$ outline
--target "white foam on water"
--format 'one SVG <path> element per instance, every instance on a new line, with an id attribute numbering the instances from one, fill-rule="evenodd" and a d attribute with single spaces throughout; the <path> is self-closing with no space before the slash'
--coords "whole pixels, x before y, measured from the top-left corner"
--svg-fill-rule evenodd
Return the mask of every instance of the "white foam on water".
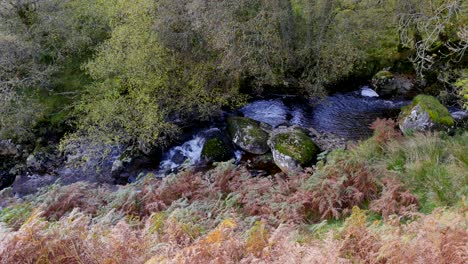
<path id="1" fill-rule="evenodd" d="M 234 153 L 235 157 L 235 162 L 237 163 L 241 160 L 243 153 L 242 151 L 238 150 L 237 149 Z"/>
<path id="2" fill-rule="evenodd" d="M 262 100 L 256 101 L 245 106 L 240 111 L 247 117 L 257 121 L 263 122 L 272 126 L 276 127 L 288 121 L 287 120 L 288 109 L 281 100 L 278 99 L 274 100 Z"/>
<path id="3" fill-rule="evenodd" d="M 296 125 L 302 126 L 305 125 L 306 121 L 305 123 L 306 118 L 302 109 L 298 108 L 295 107 L 291 113 L 292 117 L 290 121 L 291 124 Z"/>
<path id="4" fill-rule="evenodd" d="M 174 170 L 185 164 L 194 165 L 200 161 L 201 154 L 205 141 L 206 141 L 204 137 L 197 135 L 192 139 L 182 144 L 182 145 L 171 148 L 165 155 L 159 166 L 159 171 L 163 174 Z"/>

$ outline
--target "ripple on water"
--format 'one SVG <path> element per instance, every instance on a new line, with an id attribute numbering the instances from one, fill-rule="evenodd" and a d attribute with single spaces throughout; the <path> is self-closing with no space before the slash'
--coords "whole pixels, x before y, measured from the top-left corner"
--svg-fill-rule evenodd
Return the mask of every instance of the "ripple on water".
<path id="1" fill-rule="evenodd" d="M 289 110 L 285 105 L 280 99 L 275 99 L 271 100 L 262 100 L 256 101 L 246 105 L 240 110 L 245 116 L 257 121 L 259 121 L 271 125 L 272 127 L 276 127 L 287 122 L 287 118 Z"/>
<path id="2" fill-rule="evenodd" d="M 394 118 L 398 113 L 400 108 L 408 102 L 402 101 L 393 101 L 374 98 L 357 97 L 351 94 L 338 94 L 327 98 L 316 106 L 313 112 L 312 123 L 315 128 L 322 131 L 329 132 L 347 139 L 362 139 L 372 135 L 372 130 L 368 127 L 378 118 Z"/>
<path id="3" fill-rule="evenodd" d="M 289 100 L 276 99 L 255 101 L 247 105 L 240 110 L 245 116 L 258 121 L 266 123 L 274 127 L 284 124 L 293 125 L 298 125 L 305 128 L 313 128 L 319 131 L 330 133 L 349 140 L 364 139 L 372 135 L 372 130 L 368 127 L 375 119 L 380 118 L 396 117 L 401 107 L 409 103 L 408 101 L 399 101 L 385 100 L 374 97 L 363 97 L 358 91 L 346 94 L 337 94 L 326 98 L 317 102 L 313 108 L 307 101 L 296 98 Z M 201 154 L 207 135 L 219 128 L 211 128 L 195 134 L 192 139 L 178 146 L 173 147 L 165 154 L 161 163 L 157 174 L 161 176 L 171 172 L 176 171 L 185 164 L 193 166 L 200 162 Z M 236 151 L 236 157 L 239 161 L 242 155 L 242 151 Z"/>

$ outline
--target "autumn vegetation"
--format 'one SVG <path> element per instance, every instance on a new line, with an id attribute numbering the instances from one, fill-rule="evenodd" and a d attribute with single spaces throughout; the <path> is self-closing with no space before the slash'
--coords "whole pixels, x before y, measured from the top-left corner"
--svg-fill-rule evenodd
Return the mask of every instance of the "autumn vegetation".
<path id="1" fill-rule="evenodd" d="M 251 98 L 267 94 L 284 94 L 310 98 L 320 98 L 363 80 L 370 80 L 379 70 L 388 69 L 413 77 L 423 84 L 420 92 L 432 95 L 444 104 L 463 109 L 468 108 L 468 74 L 467 67 L 468 29 L 467 2 L 459 0 L 57 0 L 0 0 L 0 138 L 39 149 L 52 142 L 57 153 L 70 153 L 77 149 L 89 150 L 83 162 L 108 155 L 110 151 L 96 146 L 126 147 L 148 155 L 171 145 L 189 125 L 214 120 L 227 111 L 239 108 Z M 43 188 L 37 193 L 22 197 L 16 196 L 10 187 L 0 191 L 0 264 L 27 263 L 101 264 L 106 263 L 468 263 L 468 133 L 466 129 L 402 134 L 395 119 L 378 119 L 372 124 L 373 136 L 320 156 L 316 164 L 294 175 L 280 174 L 256 176 L 249 169 L 232 161 L 216 163 L 206 171 L 188 167 L 161 179 L 150 173 L 142 173 L 132 183 L 121 185 L 81 182 L 65 185 L 58 183 Z"/>
<path id="2" fill-rule="evenodd" d="M 451 137 L 438 134 L 420 135 L 404 138 L 395 129 L 392 120 L 379 120 L 374 123 L 375 136 L 347 150 L 335 151 L 317 165 L 294 177 L 285 177 L 280 174 L 268 177 L 252 177 L 246 169 L 228 162 L 219 164 L 212 170 L 205 172 L 184 171 L 161 180 L 148 175 L 129 185 L 117 187 L 80 182 L 66 186 L 53 185 L 36 194 L 22 198 L 6 198 L 7 206 L 1 212 L 0 263 L 29 263 L 39 261 L 45 263 L 237 263 L 267 262 L 282 263 L 286 260 L 305 261 L 317 263 L 410 263 L 420 261 L 435 261 L 439 263 L 464 263 L 467 259 L 467 206 L 466 202 L 468 171 L 465 153 L 468 133 L 464 132 Z"/>

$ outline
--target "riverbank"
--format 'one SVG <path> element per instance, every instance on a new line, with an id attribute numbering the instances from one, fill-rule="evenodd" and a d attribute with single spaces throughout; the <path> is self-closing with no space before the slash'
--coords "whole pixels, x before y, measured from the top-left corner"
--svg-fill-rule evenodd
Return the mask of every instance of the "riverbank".
<path id="1" fill-rule="evenodd" d="M 292 177 L 280 173 L 266 177 L 253 177 L 247 169 L 229 162 L 217 164 L 214 169 L 204 172 L 186 171 L 171 175 L 163 180 L 147 175 L 126 186 L 99 185 L 82 182 L 66 186 L 54 185 L 37 194 L 19 199 L 4 191 L 2 195 L 3 207 L 0 214 L 0 263 L 13 263 L 39 260 L 52 261 L 65 258 L 70 262 L 99 263 L 107 262 L 124 263 L 203 263 L 207 261 L 229 263 L 257 262 L 280 263 L 285 260 L 345 263 L 373 261 L 377 259 L 384 262 L 405 263 L 421 260 L 460 263 L 466 262 L 467 229 L 466 206 L 467 166 L 466 153 L 468 132 L 462 132 L 452 136 L 443 133 L 429 134 L 416 134 L 404 137 L 388 121 L 374 124 L 375 132 L 372 138 L 345 150 L 336 150 L 314 167 Z"/>

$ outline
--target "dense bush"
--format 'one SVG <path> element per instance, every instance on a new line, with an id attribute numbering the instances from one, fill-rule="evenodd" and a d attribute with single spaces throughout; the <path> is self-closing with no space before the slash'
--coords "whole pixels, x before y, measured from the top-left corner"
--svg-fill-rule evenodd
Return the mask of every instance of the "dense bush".
<path id="1" fill-rule="evenodd" d="M 0 138 L 13 138 L 19 141 L 33 139 L 32 129 L 38 121 L 58 116 L 60 120 L 69 117 L 60 114 L 70 108 L 70 103 L 79 99 L 79 93 L 86 81 L 86 77 L 80 69 L 80 64 L 92 51 L 95 46 L 106 36 L 107 27 L 106 17 L 98 13 L 101 1 L 14 0 L 16 1 L 1 1 L 0 6 L 0 72 Z"/>
<path id="2" fill-rule="evenodd" d="M 38 108 L 42 109 L 47 118 L 57 120 L 69 118 L 72 113 L 78 116 L 79 136 L 87 135 L 99 141 L 103 138 L 151 147 L 166 142 L 178 131 L 175 126 L 192 119 L 205 120 L 218 115 L 222 106 L 239 106 L 246 97 L 238 93 L 241 87 L 248 87 L 258 92 L 269 87 L 282 87 L 283 91 L 296 93 L 305 91 L 310 95 L 324 94 L 324 85 L 335 82 L 364 67 L 365 63 L 385 64 L 396 43 L 396 34 L 389 11 L 393 6 L 364 1 L 352 3 L 345 1 L 228 1 L 174 1 L 156 0 L 68 1 L 46 0 L 36 1 L 6 1 L 0 5 L 1 33 L 21 44 L 16 46 L 34 48 L 25 57 L 34 70 L 24 72 L 26 80 L 41 80 L 22 84 L 32 100 L 13 100 L 10 105 L 24 110 L 17 130 L 13 124 L 3 121 L 10 132 L 2 137 L 22 136 L 18 130 L 30 130 Z M 2 46 L 2 54 L 9 54 L 10 44 Z M 2 83 L 11 83 L 13 76 L 2 77 Z M 11 91 L 2 89 L 2 93 L 12 98 Z M 374 23 L 376 16 L 388 23 Z M 32 98 L 40 103 L 38 107 L 33 107 Z M 1 119 L 6 119 L 8 115 L 5 109 Z M 70 112 L 70 104 L 76 106 L 74 112 Z M 15 89 L 14 95 L 24 94 Z"/>

